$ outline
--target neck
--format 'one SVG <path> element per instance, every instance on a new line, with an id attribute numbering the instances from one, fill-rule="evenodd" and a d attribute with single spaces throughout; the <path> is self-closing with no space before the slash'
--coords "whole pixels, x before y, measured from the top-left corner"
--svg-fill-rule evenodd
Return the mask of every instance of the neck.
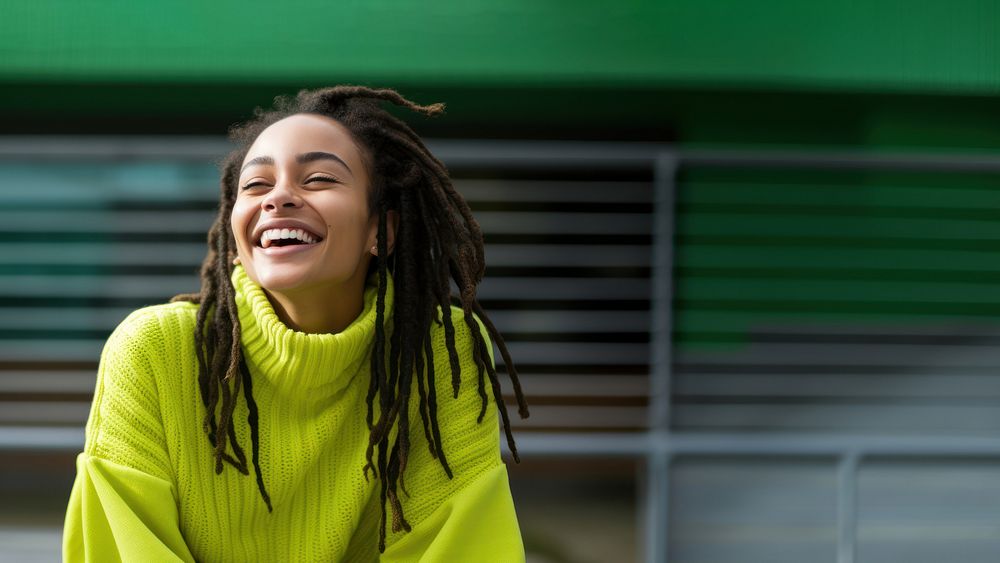
<path id="1" fill-rule="evenodd" d="M 297 290 L 293 292 L 281 292 L 264 290 L 278 317 L 289 328 L 300 332 L 313 334 L 328 333 L 340 333 L 346 328 L 361 314 L 363 307 L 364 280 L 361 279 L 336 288 L 312 288 Z"/>

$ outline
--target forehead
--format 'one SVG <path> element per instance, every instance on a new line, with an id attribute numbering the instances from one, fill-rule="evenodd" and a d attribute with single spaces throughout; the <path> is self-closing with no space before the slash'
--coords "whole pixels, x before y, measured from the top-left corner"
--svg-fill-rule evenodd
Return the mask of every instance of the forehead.
<path id="1" fill-rule="evenodd" d="M 349 130 L 339 122 L 326 116 L 311 114 L 296 114 L 280 120 L 269 126 L 258 136 L 250 147 L 244 159 L 244 164 L 248 159 L 260 156 L 269 156 L 279 160 L 283 157 L 293 157 L 294 155 L 317 151 L 333 152 L 349 163 L 360 162 L 361 157 L 360 152 Z"/>

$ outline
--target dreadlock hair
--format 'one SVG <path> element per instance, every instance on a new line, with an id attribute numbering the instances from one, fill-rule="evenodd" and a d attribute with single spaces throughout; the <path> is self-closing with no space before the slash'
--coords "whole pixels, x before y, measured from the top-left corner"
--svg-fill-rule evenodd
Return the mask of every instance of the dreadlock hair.
<path id="1" fill-rule="evenodd" d="M 371 357 L 366 419 L 370 432 L 364 476 L 371 470 L 380 481 L 381 517 L 379 552 L 385 551 L 387 500 L 392 509 L 392 531 L 409 530 L 398 495 L 410 450 L 408 413 L 412 378 L 416 376 L 420 416 L 430 451 L 451 479 L 452 473 L 442 446 L 434 381 L 435 359 L 429 337 L 431 323 L 443 324 L 454 396 L 458 396 L 461 377 L 450 305 L 455 298 L 473 337 L 473 357 L 478 373 L 478 391 L 482 401 L 478 422 L 482 421 L 489 403 L 485 387 L 488 378 L 512 456 L 519 461 L 496 371 L 489 359 L 488 345 L 475 321 L 477 316 L 500 351 L 513 385 L 522 419 L 530 414 L 505 342 L 476 299 L 476 291 L 485 271 L 483 235 L 464 198 L 454 189 L 447 170 L 408 125 L 382 108 L 383 101 L 430 117 L 443 113 L 443 104 L 417 105 L 393 90 L 353 86 L 339 86 L 311 91 L 303 90 L 293 97 L 278 96 L 273 110 L 256 109 L 253 118 L 230 129 L 229 136 L 238 146 L 221 162 L 221 195 L 218 213 L 208 235 L 209 250 L 201 267 L 201 293 L 178 295 L 171 300 L 198 302 L 195 339 L 199 369 L 199 388 L 206 412 L 202 425 L 214 449 L 215 471 L 220 474 L 226 462 L 244 474 L 249 474 L 246 455 L 236 440 L 233 413 L 241 388 L 248 403 L 252 453 L 258 488 L 270 512 L 271 504 L 258 463 L 259 430 L 249 374 L 242 357 L 240 324 L 231 277 L 236 246 L 230 223 L 240 167 L 253 141 L 270 125 L 293 114 L 319 114 L 336 120 L 351 132 L 371 177 L 368 195 L 369 213 L 378 213 L 377 256 L 368 273 L 377 273 L 376 330 Z M 387 211 L 396 210 L 400 216 L 392 257 L 387 246 Z M 384 315 L 388 272 L 398 281 L 391 320 Z M 389 444 L 392 428 L 398 429 L 393 444 Z M 451 282 L 458 287 L 458 296 L 452 296 Z"/>

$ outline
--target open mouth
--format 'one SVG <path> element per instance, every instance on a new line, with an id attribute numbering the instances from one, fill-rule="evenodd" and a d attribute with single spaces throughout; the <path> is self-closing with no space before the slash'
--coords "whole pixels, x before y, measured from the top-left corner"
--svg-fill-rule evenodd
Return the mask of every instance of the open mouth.
<path id="1" fill-rule="evenodd" d="M 316 244 L 323 239 L 309 232 L 302 229 L 286 229 L 276 228 L 263 231 L 257 243 L 257 246 L 263 248 Z"/>

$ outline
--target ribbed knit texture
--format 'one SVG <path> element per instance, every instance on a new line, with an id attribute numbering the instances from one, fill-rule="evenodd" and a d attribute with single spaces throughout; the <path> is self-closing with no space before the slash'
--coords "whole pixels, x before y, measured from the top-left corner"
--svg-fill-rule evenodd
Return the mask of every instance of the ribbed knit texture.
<path id="1" fill-rule="evenodd" d="M 274 509 L 270 514 L 259 493 L 252 470 L 248 477 L 228 465 L 216 476 L 211 446 L 201 427 L 205 412 L 198 390 L 198 369 L 193 338 L 197 305 L 182 302 L 147 307 L 134 312 L 114 331 L 104 351 L 81 464 L 93 458 L 131 468 L 169 483 L 173 488 L 181 535 L 197 561 L 366 561 L 376 559 L 379 518 L 378 479 L 366 480 L 362 472 L 369 433 L 365 420 L 370 355 L 375 331 L 375 286 L 366 287 L 363 313 L 340 334 L 308 334 L 291 330 L 279 320 L 265 293 L 237 266 L 232 277 L 242 330 L 242 339 L 260 418 L 260 466 Z M 438 410 L 443 446 L 455 476 L 449 481 L 438 461 L 430 456 L 417 407 L 418 390 L 412 391 L 410 460 L 404 478 L 409 495 L 401 494 L 406 517 L 415 529 L 444 502 L 501 465 L 497 416 L 492 403 L 482 424 L 475 422 L 481 406 L 470 336 L 459 309 L 454 309 L 457 351 L 462 361 L 462 386 L 458 399 L 453 398 L 443 328 L 434 323 L 431 334 L 435 357 Z M 249 458 L 250 443 L 246 401 L 240 396 L 234 416 L 238 440 Z M 406 534 L 388 532 L 389 548 Z M 393 291 L 391 282 L 387 294 L 387 313 L 391 310 Z"/>

